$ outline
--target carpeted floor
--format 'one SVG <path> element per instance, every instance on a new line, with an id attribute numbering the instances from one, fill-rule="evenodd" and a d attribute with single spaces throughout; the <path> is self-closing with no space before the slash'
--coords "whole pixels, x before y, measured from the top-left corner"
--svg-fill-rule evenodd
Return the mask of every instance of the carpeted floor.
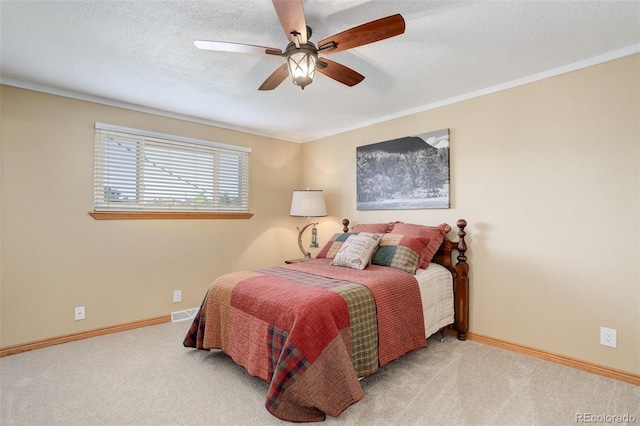
<path id="1" fill-rule="evenodd" d="M 1 425 L 281 425 L 286 423 L 275 418 L 263 407 L 268 384 L 250 376 L 225 355 L 216 351 L 209 352 L 183 348 L 181 344 L 190 322 L 164 324 L 88 339 L 6 357 L 0 359 Z M 337 418 L 327 417 L 325 425 L 573 425 L 596 419 L 610 424 L 626 418 L 629 424 L 640 423 L 640 387 L 635 386 L 471 341 L 461 342 L 448 335 L 446 341 L 430 340 L 427 349 L 410 353 L 361 382 L 366 396 Z"/>

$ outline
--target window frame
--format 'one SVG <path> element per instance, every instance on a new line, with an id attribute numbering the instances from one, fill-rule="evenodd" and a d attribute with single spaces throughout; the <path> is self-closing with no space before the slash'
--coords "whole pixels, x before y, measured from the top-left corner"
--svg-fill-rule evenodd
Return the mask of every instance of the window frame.
<path id="1" fill-rule="evenodd" d="M 249 212 L 250 202 L 249 186 L 250 158 L 251 148 L 144 130 L 96 122 L 95 126 L 94 157 L 94 209 L 88 213 L 96 220 L 149 219 L 250 219 L 254 214 Z M 162 203 L 155 203 L 144 194 L 140 195 L 136 189 L 148 183 L 144 176 L 150 166 L 139 159 L 146 155 L 145 150 L 150 154 L 154 150 L 161 152 L 183 154 L 188 153 L 194 157 L 203 156 L 211 156 L 210 171 L 205 162 L 204 170 L 193 165 L 195 171 L 190 170 L 186 173 L 204 172 L 212 175 L 205 183 L 210 186 L 211 204 L 203 206 L 199 201 L 190 202 L 188 195 L 183 195 L 184 199 Z M 104 189 L 110 185 L 111 174 L 104 172 L 116 161 L 130 161 L 129 155 L 135 159 L 124 179 L 135 194 L 131 203 L 109 201 Z M 135 144 L 135 152 L 116 159 L 107 158 L 112 154 L 105 154 L 105 141 L 110 135 Z M 229 179 L 223 178 L 225 169 L 219 167 L 220 157 L 237 156 L 238 166 L 232 165 L 230 171 L 237 167 L 237 177 L 233 173 Z M 224 196 L 225 180 L 227 185 L 231 182 L 231 188 L 237 188 L 238 197 L 236 205 L 220 203 Z M 170 182 L 176 181 L 168 171 L 160 177 L 162 187 L 170 192 L 179 186 Z M 145 157 L 146 163 L 152 163 L 156 170 L 166 171 Z"/>

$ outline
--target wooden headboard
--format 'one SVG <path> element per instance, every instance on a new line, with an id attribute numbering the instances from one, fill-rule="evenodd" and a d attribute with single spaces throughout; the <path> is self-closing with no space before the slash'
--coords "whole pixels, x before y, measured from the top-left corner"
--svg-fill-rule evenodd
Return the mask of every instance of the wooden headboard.
<path id="1" fill-rule="evenodd" d="M 456 224 L 458 228 L 457 234 L 459 238 L 455 241 L 446 237 L 438 251 L 434 256 L 432 261 L 445 267 L 453 274 L 454 288 L 454 307 L 455 311 L 453 328 L 457 333 L 458 340 L 466 340 L 466 334 L 469 328 L 469 265 L 467 262 L 466 252 L 468 248 L 465 239 L 466 234 L 465 229 L 468 223 L 463 219 L 459 219 Z M 349 232 L 349 219 L 343 219 L 343 232 Z M 453 255 L 454 251 L 458 253 L 454 260 Z"/>

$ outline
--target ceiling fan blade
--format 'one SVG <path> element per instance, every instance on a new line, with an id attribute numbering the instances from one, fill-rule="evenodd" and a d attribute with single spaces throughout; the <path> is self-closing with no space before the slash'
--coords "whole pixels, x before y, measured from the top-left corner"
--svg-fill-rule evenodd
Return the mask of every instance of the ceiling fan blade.
<path id="1" fill-rule="evenodd" d="M 324 53 L 328 54 L 360 46 L 378 41 L 404 33 L 405 29 L 405 22 L 401 14 L 397 14 L 369 22 L 342 32 L 323 40 L 318 43 L 318 49 L 322 49 L 323 46 L 332 42 L 336 45 L 335 49 L 326 50 Z"/>
<path id="2" fill-rule="evenodd" d="M 323 58 L 318 60 L 318 65 L 316 68 L 317 71 L 335 80 L 348 86 L 353 86 L 361 82 L 365 77 L 352 69 L 333 61 Z"/>
<path id="3" fill-rule="evenodd" d="M 291 42 L 295 42 L 294 38 L 291 33 L 293 32 L 300 35 L 300 44 L 304 44 L 307 43 L 307 29 L 302 0 L 272 0 L 275 9 L 286 36 Z"/>
<path id="4" fill-rule="evenodd" d="M 280 67 L 273 72 L 263 83 L 259 88 L 260 91 L 273 90 L 283 82 L 289 75 L 286 64 Z"/>
<path id="5" fill-rule="evenodd" d="M 237 43 L 230 42 L 210 41 L 204 41 L 198 40 L 193 43 L 197 48 L 205 50 L 222 51 L 239 53 L 260 54 L 269 54 L 280 55 L 283 53 L 280 49 L 268 47 Z"/>

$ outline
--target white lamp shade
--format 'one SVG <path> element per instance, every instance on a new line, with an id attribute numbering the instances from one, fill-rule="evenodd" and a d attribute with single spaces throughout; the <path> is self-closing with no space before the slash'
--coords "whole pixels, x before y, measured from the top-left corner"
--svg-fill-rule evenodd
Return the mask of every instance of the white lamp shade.
<path id="1" fill-rule="evenodd" d="M 290 216 L 303 217 L 323 217 L 327 215 L 323 192 L 322 190 L 295 190 L 293 193 L 291 205 Z"/>

